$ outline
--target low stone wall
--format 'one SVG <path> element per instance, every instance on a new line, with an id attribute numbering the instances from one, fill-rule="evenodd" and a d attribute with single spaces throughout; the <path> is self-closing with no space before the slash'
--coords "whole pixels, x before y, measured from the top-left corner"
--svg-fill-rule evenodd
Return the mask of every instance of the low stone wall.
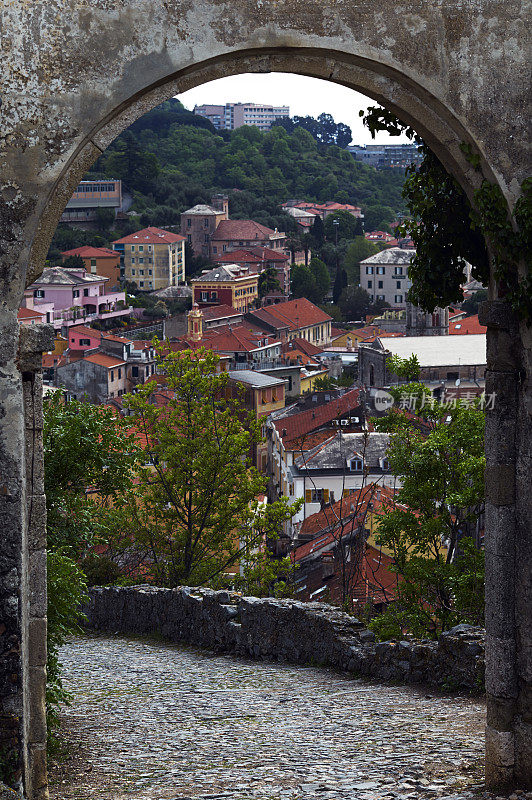
<path id="1" fill-rule="evenodd" d="M 112 587 L 96 587 L 89 590 L 89 602 L 84 609 L 89 629 L 141 635 L 158 634 L 169 640 L 249 657 L 333 667 L 372 678 L 441 686 L 478 693 L 484 687 L 484 630 L 462 624 L 442 635 L 437 642 L 428 640 L 375 642 L 373 633 L 355 618 L 326 604 L 246 597 L 233 592 L 181 587 L 173 590 L 143 586 L 130 588 Z"/>

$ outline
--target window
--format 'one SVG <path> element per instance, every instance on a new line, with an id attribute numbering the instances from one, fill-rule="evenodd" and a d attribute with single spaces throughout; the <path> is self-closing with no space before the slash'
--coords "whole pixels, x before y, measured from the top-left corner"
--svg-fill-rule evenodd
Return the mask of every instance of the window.
<path id="1" fill-rule="evenodd" d="M 215 246 L 213 246 L 213 253 L 217 253 L 217 247 Z"/>
<path id="2" fill-rule="evenodd" d="M 152 275 L 153 270 L 151 269 L 148 270 L 148 275 Z"/>
<path id="3" fill-rule="evenodd" d="M 385 273 L 385 269 L 384 266 L 381 266 L 377 267 L 377 274 L 382 275 L 386 274 Z"/>
<path id="4" fill-rule="evenodd" d="M 402 303 L 403 301 L 403 295 L 401 294 L 397 295 L 395 295 L 395 303 Z"/>
<path id="5" fill-rule="evenodd" d="M 188 218 L 187 221 L 187 227 L 190 228 L 192 222 L 190 218 Z"/>
<path id="6" fill-rule="evenodd" d="M 383 281 L 381 280 L 378 281 L 378 287 L 376 288 L 382 289 L 383 287 Z"/>
<path id="7" fill-rule="evenodd" d="M 136 273 L 135 269 L 131 269 L 131 274 L 133 275 L 137 274 Z"/>
<path id="8" fill-rule="evenodd" d="M 118 379 L 121 379 L 121 368 L 118 368 Z"/>
<path id="9" fill-rule="evenodd" d="M 131 245 L 131 252 L 134 252 L 135 250 L 135 245 Z"/>
<path id="10" fill-rule="evenodd" d="M 39 289 L 34 291 L 34 297 L 37 298 L 44 298 L 45 296 L 45 291 L 41 289 Z"/>
<path id="11" fill-rule="evenodd" d="M 352 472 L 363 472 L 364 463 L 362 459 L 358 457 L 353 457 L 355 458 L 350 459 L 348 463 L 349 470 Z"/>
<path id="12" fill-rule="evenodd" d="M 204 242 L 207 243 L 209 242 L 209 234 L 204 234 Z"/>
<path id="13" fill-rule="evenodd" d="M 205 218 L 204 221 L 204 228 L 208 228 L 209 226 L 209 222 L 208 218 Z"/>
<path id="14" fill-rule="evenodd" d="M 211 291 L 211 300 L 216 300 L 217 298 L 217 292 L 215 291 Z"/>
<path id="15" fill-rule="evenodd" d="M 396 287 L 397 289 L 401 289 L 401 281 L 399 280 L 397 281 L 396 282 Z"/>
<path id="16" fill-rule="evenodd" d="M 114 380 L 114 372 L 112 369 L 110 372 L 110 381 L 113 382 Z"/>
<path id="17" fill-rule="evenodd" d="M 91 258 L 90 261 L 91 266 L 96 266 L 96 259 Z"/>
<path id="18" fill-rule="evenodd" d="M 385 299 L 385 295 L 380 294 L 375 297 L 377 298 L 375 299 L 384 301 Z"/>
<path id="19" fill-rule="evenodd" d="M 372 288 L 372 280 L 368 280 L 368 288 Z"/>
<path id="20" fill-rule="evenodd" d="M 380 463 L 380 466 L 383 471 L 388 471 L 389 469 L 389 460 L 386 458 L 381 458 L 379 459 Z"/>
<path id="21" fill-rule="evenodd" d="M 139 275 L 144 275 L 144 270 L 142 269 L 139 270 Z"/>
<path id="22" fill-rule="evenodd" d="M 148 245 L 148 252 L 152 252 L 152 245 Z"/>
<path id="23" fill-rule="evenodd" d="M 148 263 L 151 264 L 153 263 L 153 259 L 151 258 L 152 257 L 148 258 Z"/>
<path id="24" fill-rule="evenodd" d="M 77 298 L 81 295 L 80 294 L 79 290 L 73 290 L 72 294 L 73 298 Z"/>
<path id="25" fill-rule="evenodd" d="M 139 284 L 140 287 L 143 287 L 144 285 L 144 281 L 140 281 Z"/>
<path id="26" fill-rule="evenodd" d="M 311 502 L 316 503 L 321 503 L 324 499 L 324 492 L 323 488 L 318 488 L 316 489 L 312 489 L 311 492 Z"/>
<path id="27" fill-rule="evenodd" d="M 144 262 L 144 258 L 139 258 L 138 261 L 139 264 L 143 264 Z"/>
<path id="28" fill-rule="evenodd" d="M 79 341 L 80 346 L 89 346 L 90 344 L 90 339 L 82 338 L 80 338 Z"/>
<path id="29" fill-rule="evenodd" d="M 208 300 L 208 294 L 210 294 L 206 291 L 202 291 L 201 294 L 201 299 L 203 302 L 207 302 Z"/>
<path id="30" fill-rule="evenodd" d="M 373 273 L 373 267 L 371 266 L 367 266 L 366 269 L 366 274 L 368 275 L 372 275 Z"/>
<path id="31" fill-rule="evenodd" d="M 401 267 L 395 267 L 395 273 L 396 277 L 398 275 L 402 276 L 403 274 L 403 268 Z"/>
<path id="32" fill-rule="evenodd" d="M 187 234 L 187 239 L 188 243 L 191 243 L 192 242 L 192 238 L 191 234 Z"/>
<path id="33" fill-rule="evenodd" d="M 143 252 L 144 248 L 143 244 L 138 246 L 138 251 L 141 252 Z"/>
<path id="34" fill-rule="evenodd" d="M 139 370 L 138 366 L 132 366 L 132 377 L 134 378 L 138 377 L 139 373 Z"/>
<path id="35" fill-rule="evenodd" d="M 83 293 L 84 297 L 85 297 L 89 296 L 89 292 L 88 288 L 85 288 L 83 291 Z"/>
<path id="36" fill-rule="evenodd" d="M 135 264 L 135 259 L 133 256 L 131 259 L 131 263 L 134 264 Z"/>

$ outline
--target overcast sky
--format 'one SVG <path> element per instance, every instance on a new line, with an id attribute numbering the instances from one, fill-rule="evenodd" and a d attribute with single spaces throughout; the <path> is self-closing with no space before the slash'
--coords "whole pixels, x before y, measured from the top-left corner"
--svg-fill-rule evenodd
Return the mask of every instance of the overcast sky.
<path id="1" fill-rule="evenodd" d="M 352 144 L 366 144 L 372 142 L 371 137 L 358 115 L 359 110 L 375 104 L 373 100 L 348 88 L 331 82 L 299 75 L 280 73 L 246 74 L 227 77 L 210 82 L 181 94 L 179 98 L 186 108 L 193 110 L 195 105 L 209 104 L 224 104 L 228 102 L 258 102 L 273 105 L 288 105 L 290 109 L 290 116 L 311 116 L 316 117 L 323 112 L 331 114 L 337 123 L 342 122 L 350 126 L 353 134 Z M 374 142 L 379 143 L 397 143 L 409 141 L 404 137 L 390 137 L 386 134 L 378 134 Z"/>

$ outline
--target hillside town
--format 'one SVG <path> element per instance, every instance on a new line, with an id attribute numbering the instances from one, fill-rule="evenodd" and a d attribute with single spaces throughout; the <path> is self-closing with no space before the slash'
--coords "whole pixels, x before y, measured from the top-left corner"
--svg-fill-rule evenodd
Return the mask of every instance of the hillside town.
<path id="1" fill-rule="evenodd" d="M 152 403 L 164 405 L 170 396 L 158 340 L 172 353 L 215 353 L 219 372 L 227 373 L 229 390 L 260 425 L 262 438 L 250 451 L 252 465 L 267 479 L 266 503 L 283 498 L 300 504 L 271 548 L 272 558 L 289 558 L 295 569 L 294 596 L 305 601 L 323 599 L 339 604 L 382 609 L 396 597 L 392 553 L 374 539 L 380 511 L 391 506 L 402 481 L 391 469 L 388 454 L 390 435 L 376 429 L 372 419 L 382 413 L 376 399 L 380 391 L 402 384 L 404 376 L 393 373 L 393 365 L 415 358 L 418 379 L 434 402 L 442 404 L 485 402 L 486 330 L 467 308 L 467 300 L 483 288 L 465 267 L 462 288 L 465 307 L 444 307 L 427 313 L 409 301 L 409 264 L 416 252 L 411 238 L 379 230 L 365 230 L 363 209 L 347 202 L 286 200 L 281 209 L 295 234 L 271 228 L 252 219 L 231 219 L 228 196 L 220 193 L 183 211 L 177 231 L 151 226 L 134 231 L 103 247 L 89 244 L 65 250 L 25 292 L 18 319 L 23 326 L 47 321 L 55 328 L 55 347 L 42 356 L 46 391 L 60 390 L 64 402 L 79 401 L 106 407 L 118 416 L 129 414 L 127 398 L 150 380 L 154 387 Z M 359 260 L 354 271 L 359 280 L 342 293 L 362 292 L 371 310 L 356 320 L 341 319 L 334 310 L 334 270 L 329 270 L 321 303 L 312 302 L 298 286 L 294 276 L 319 260 L 319 233 L 326 224 L 337 241 L 339 225 L 356 225 L 356 235 L 377 251 Z M 81 181 L 62 218 L 65 223 L 90 225 L 100 207 L 122 214 L 122 181 Z M 214 106 L 195 109 L 220 127 L 240 127 L 239 116 Z M 353 547 L 358 542 L 347 594 L 340 577 L 345 546 Z M 191 275 L 187 259 L 200 258 L 203 267 Z M 481 522 L 475 537 L 482 539 Z"/>

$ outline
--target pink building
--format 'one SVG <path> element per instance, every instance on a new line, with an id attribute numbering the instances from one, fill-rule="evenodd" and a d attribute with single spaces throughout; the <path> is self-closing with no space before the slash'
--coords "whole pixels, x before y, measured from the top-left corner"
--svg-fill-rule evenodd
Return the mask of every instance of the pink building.
<path id="1" fill-rule="evenodd" d="M 101 342 L 101 334 L 99 331 L 83 325 L 74 325 L 68 329 L 68 348 L 72 351 L 83 351 L 95 349 L 99 347 Z"/>
<path id="2" fill-rule="evenodd" d="M 23 303 L 25 308 L 40 312 L 46 317 L 45 321 L 54 325 L 56 330 L 74 325 L 80 321 L 87 322 L 131 315 L 131 310 L 126 305 L 125 292 L 108 292 L 106 288 L 109 278 L 88 272 L 83 268 L 73 268 L 52 267 L 44 270 L 43 274 L 25 290 Z"/>

